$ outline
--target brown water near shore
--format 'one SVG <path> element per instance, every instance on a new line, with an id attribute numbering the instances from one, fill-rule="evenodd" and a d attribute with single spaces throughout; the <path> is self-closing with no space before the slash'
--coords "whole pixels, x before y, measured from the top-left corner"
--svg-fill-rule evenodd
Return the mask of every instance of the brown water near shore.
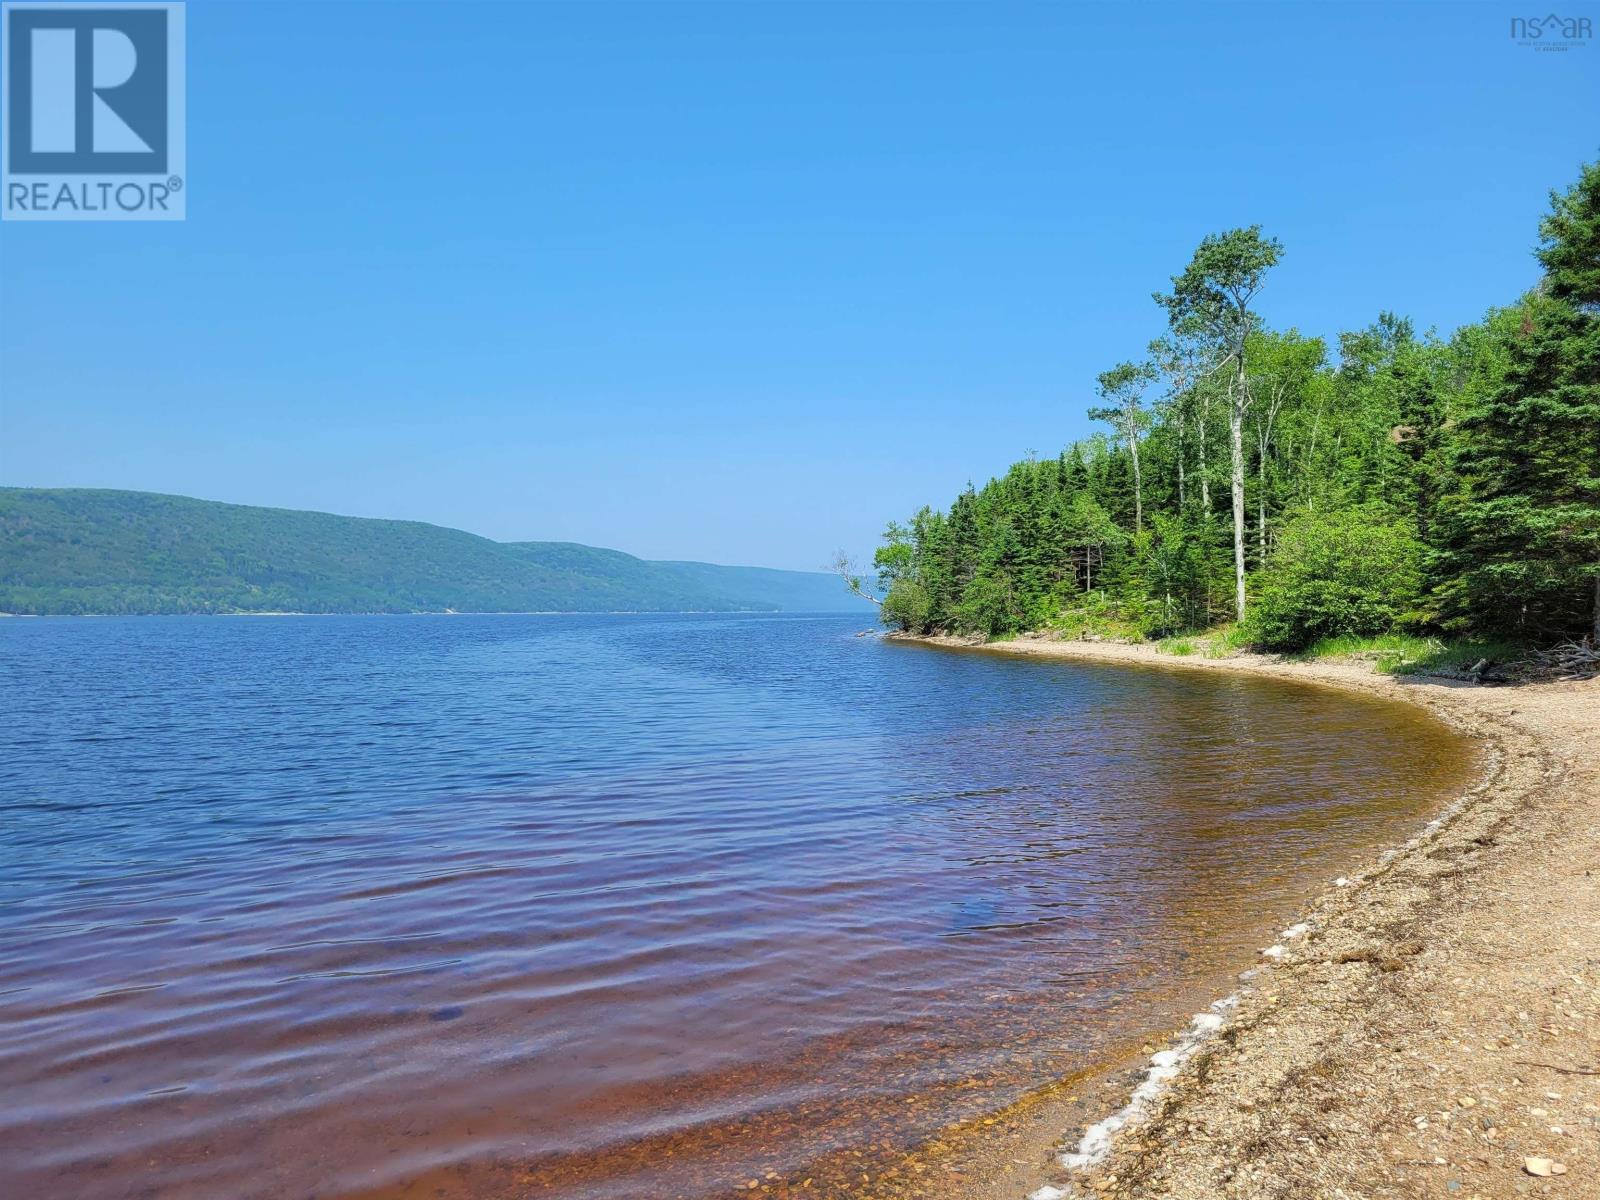
<path id="1" fill-rule="evenodd" d="M 1481 1200 L 1537 1195 L 1593 1196 L 1600 1174 L 1591 1131 L 1600 1125 L 1600 1080 L 1591 1062 L 1600 1038 L 1600 904 L 1592 881 L 1600 876 L 1600 680 L 1523 678 L 1501 688 L 1427 675 L 1387 678 L 1357 659 L 1293 662 L 1256 655 L 1174 659 L 1150 647 L 1027 638 L 983 650 L 1022 657 L 1125 664 L 1158 670 L 1308 681 L 1421 706 L 1478 744 L 1481 772 L 1467 791 L 1398 846 L 1373 856 L 1295 913 L 1300 934 L 1243 979 L 1198 994 L 1195 1005 L 1232 989 L 1224 1025 L 1115 1139 L 1110 1157 L 1085 1172 L 1057 1162 L 1062 1144 L 1123 1103 L 1154 1049 L 1171 1043 L 1156 1036 L 1083 1088 L 1043 1090 L 986 1127 L 935 1141 L 871 1191 L 874 1200 L 1014 1200 L 1047 1184 L 1054 1195 L 1262 1200 L 1452 1195 Z"/>
<path id="2" fill-rule="evenodd" d="M 715 618 L 466 618 L 454 622 L 29 623 L 7 668 L 24 715 L 7 733 L 0 803 L 12 844 L 0 902 L 0 1192 L 81 1197 L 710 1197 L 739 1192 L 838 1194 L 877 1184 L 910 1147 L 1104 1061 L 1181 1013 L 1196 989 L 1238 965 L 1322 883 L 1460 792 L 1476 769 L 1469 743 L 1409 706 L 1281 682 L 1004 660 L 854 638 L 853 622 Z"/>

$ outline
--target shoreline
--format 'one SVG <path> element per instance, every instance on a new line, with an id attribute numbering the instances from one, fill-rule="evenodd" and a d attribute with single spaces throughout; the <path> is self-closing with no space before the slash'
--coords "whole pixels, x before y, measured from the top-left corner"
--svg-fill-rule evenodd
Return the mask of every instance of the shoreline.
<path id="1" fill-rule="evenodd" d="M 1486 749 L 1479 779 L 1407 840 L 1308 898 L 1295 922 L 1257 963 L 1241 962 L 1236 992 L 1195 996 L 1196 1022 L 1107 1066 L 1088 1097 L 1063 1097 L 1054 1083 L 978 1127 L 935 1140 L 943 1199 L 970 1200 L 1112 1196 L 1311 1198 L 1434 1195 L 1486 1198 L 1530 1194 L 1600 1196 L 1600 1075 L 1563 1072 L 1600 1070 L 1600 744 L 1600 680 L 1490 687 L 1437 677 L 1386 677 L 1360 662 L 1295 662 L 1251 653 L 1219 658 L 1161 655 L 1154 646 L 1030 637 L 999 643 L 889 633 L 891 640 L 927 646 L 1082 662 L 1250 674 L 1362 692 L 1418 705 Z M 907 1186 L 881 1189 L 885 1196 L 922 1195 L 918 1151 Z M 1080 1146 L 1086 1128 L 1115 1114 L 1127 1122 L 1099 1126 L 1108 1137 Z"/>

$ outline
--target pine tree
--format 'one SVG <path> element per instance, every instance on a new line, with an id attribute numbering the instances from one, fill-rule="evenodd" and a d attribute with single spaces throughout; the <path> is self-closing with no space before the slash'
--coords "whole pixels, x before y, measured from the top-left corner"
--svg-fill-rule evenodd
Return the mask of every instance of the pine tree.
<path id="1" fill-rule="evenodd" d="M 1543 293 L 1526 303 L 1522 324 L 1508 347 L 1508 364 L 1503 382 L 1460 425 L 1457 465 L 1466 486 L 1453 515 L 1450 560 L 1455 576 L 1446 587 L 1446 602 L 1461 625 L 1486 625 L 1524 637 L 1587 631 L 1600 642 L 1600 164 L 1593 164 L 1568 193 L 1552 195 L 1552 212 L 1541 224 L 1539 258 L 1546 271 Z"/>

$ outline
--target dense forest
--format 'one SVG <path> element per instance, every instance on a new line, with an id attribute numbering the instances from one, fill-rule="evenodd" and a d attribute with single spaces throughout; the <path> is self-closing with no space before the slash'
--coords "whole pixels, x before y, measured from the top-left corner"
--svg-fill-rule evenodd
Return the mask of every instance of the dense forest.
<path id="1" fill-rule="evenodd" d="M 176 496 L 114 490 L 0 488 L 0 612 L 23 614 L 122 614 L 255 612 L 594 611 L 807 611 L 860 609 L 829 574 L 680 562 L 652 562 L 612 550 L 555 542 L 502 543 L 457 530 L 419 523 L 225 504 Z"/>
<path id="2" fill-rule="evenodd" d="M 1419 332 L 1411 319 L 1388 312 L 1330 345 L 1295 330 L 1268 328 L 1253 308 L 1286 249 L 1255 226 L 1207 237 L 1156 302 L 1157 333 L 1142 361 L 1113 364 L 1096 380 L 1099 404 L 1088 411 L 1106 430 L 1048 459 L 1029 457 L 977 490 L 969 485 L 945 512 L 926 508 L 889 528 L 875 559 L 885 622 L 914 632 L 953 631 L 995 636 L 1048 627 L 1159 637 L 1231 624 L 1239 640 L 1278 650 L 1299 650 L 1326 638 L 1408 632 L 1535 642 L 1588 635 L 1600 642 L 1600 167 L 1597 163 L 1551 202 L 1535 251 L 1544 276 L 1532 291 L 1446 338 Z"/>

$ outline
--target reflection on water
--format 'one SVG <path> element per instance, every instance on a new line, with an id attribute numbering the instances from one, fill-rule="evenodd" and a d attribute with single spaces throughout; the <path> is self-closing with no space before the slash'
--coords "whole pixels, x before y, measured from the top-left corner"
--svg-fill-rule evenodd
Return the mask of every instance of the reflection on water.
<path id="1" fill-rule="evenodd" d="M 851 636 L 864 622 L 845 617 L 546 617 L 45 620 L 6 622 L 0 670 L 11 714 L 0 734 L 0 1093 L 0 1192 L 81 1197 L 713 1196 L 755 1177 L 795 1180 L 828 1151 L 901 1146 L 1089 1061 L 1097 1049 L 1292 908 L 1307 878 L 1406 828 L 1416 809 L 1461 790 L 1473 762 L 1459 740 L 1408 708 L 1268 681 L 940 652 Z"/>

